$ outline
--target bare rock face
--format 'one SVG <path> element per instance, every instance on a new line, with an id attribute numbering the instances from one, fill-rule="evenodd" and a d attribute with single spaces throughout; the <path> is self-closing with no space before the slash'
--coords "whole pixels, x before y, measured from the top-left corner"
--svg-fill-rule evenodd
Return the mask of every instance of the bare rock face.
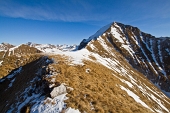
<path id="1" fill-rule="evenodd" d="M 54 88 L 50 94 L 52 98 L 53 98 L 62 94 L 63 94 L 67 93 L 66 88 L 62 83 L 60 86 Z"/>

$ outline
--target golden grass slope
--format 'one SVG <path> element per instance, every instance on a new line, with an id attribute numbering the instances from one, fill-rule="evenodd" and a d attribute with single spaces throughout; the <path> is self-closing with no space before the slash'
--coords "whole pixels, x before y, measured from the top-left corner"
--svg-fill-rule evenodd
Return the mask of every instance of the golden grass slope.
<path id="1" fill-rule="evenodd" d="M 157 88 L 146 79 L 142 74 L 135 70 L 128 64 L 126 60 L 122 59 L 120 63 L 122 65 L 118 65 L 114 68 L 119 70 L 110 69 L 106 67 L 96 60 L 98 59 L 93 55 L 90 57 L 92 61 L 86 60 L 83 61 L 84 65 L 80 65 L 76 64 L 76 65 L 71 64 L 70 58 L 68 56 L 56 55 L 49 55 L 49 58 L 54 60 L 54 63 L 49 65 L 48 67 L 54 67 L 41 74 L 42 78 L 43 76 L 42 82 L 29 83 L 30 80 L 34 79 L 37 75 L 37 70 L 41 69 L 43 62 L 39 62 L 39 60 L 30 63 L 23 67 L 23 71 L 17 77 L 11 88 L 1 94 L 1 106 L 1 111 L 3 112 L 9 110 L 9 106 L 15 103 L 20 102 L 24 100 L 22 93 L 29 86 L 37 84 L 50 83 L 53 78 L 55 79 L 55 87 L 63 83 L 67 86 L 73 88 L 73 90 L 67 89 L 68 95 L 69 99 L 65 101 L 67 103 L 67 107 L 70 107 L 78 109 L 82 112 L 93 113 L 108 113 L 106 112 L 115 113 L 149 113 L 158 111 L 158 110 L 166 113 L 168 108 L 170 111 L 170 100 Z M 147 108 L 138 102 L 135 101 L 133 97 L 129 96 L 127 92 L 121 89 L 121 86 L 125 87 L 137 95 L 150 109 Z M 52 70 L 56 70 L 57 74 L 49 78 L 44 76 Z M 121 55 L 115 51 L 115 61 L 117 57 L 121 58 Z M 159 101 L 166 108 L 165 110 L 162 106 L 159 105 Z M 26 107 L 27 106 L 31 107 L 31 103 L 27 103 Z M 49 97 L 49 92 L 46 92 L 46 96 Z M 16 100 L 18 96 L 20 96 L 19 100 Z M 118 73 L 118 70 L 123 71 Z M 9 83 L 6 83 L 7 88 Z M 16 109 L 19 106 L 15 106 Z M 28 96 L 29 98 L 29 91 Z"/>
<path id="2" fill-rule="evenodd" d="M 9 74 L 11 71 L 21 66 L 26 65 L 26 64 L 36 60 L 42 56 L 43 55 L 37 54 L 42 52 L 33 47 L 29 47 L 28 45 L 24 45 L 24 44 L 20 46 L 12 51 L 9 51 L 9 49 L 5 51 L 1 51 L 0 54 L 0 61 L 4 61 L 2 63 L 2 65 L 0 65 L 0 70 L 1 68 L 0 74 L 0 78 L 2 78 Z"/>
<path id="3" fill-rule="evenodd" d="M 67 86 L 72 88 L 67 88 L 68 95 L 69 99 L 65 101 L 67 103 L 67 107 L 78 109 L 82 112 L 93 113 L 140 113 L 163 112 L 167 113 L 170 112 L 170 99 L 167 97 L 157 88 L 141 73 L 134 69 L 122 55 L 116 49 L 112 49 L 113 45 L 108 41 L 106 36 L 103 35 L 95 40 L 94 40 L 87 44 L 86 49 L 91 53 L 88 59 L 84 59 L 82 64 L 73 64 L 72 60 L 69 56 L 65 56 L 60 54 L 44 54 L 55 61 L 53 64 L 48 65 L 48 68 L 46 68 L 46 72 L 41 72 L 40 76 L 42 80 L 34 83 L 28 83 L 37 76 L 37 70 L 43 68 L 43 61 L 39 64 L 38 60 L 30 60 L 31 63 L 23 66 L 23 72 L 19 74 L 14 83 L 12 87 L 1 93 L 0 97 L 3 97 L 1 101 L 1 111 L 4 112 L 8 110 L 10 105 L 15 105 L 16 110 L 18 106 L 14 103 L 20 102 L 22 103 L 25 98 L 22 97 L 25 95 L 21 95 L 25 88 L 29 86 L 37 86 L 41 85 L 45 83 L 49 84 L 54 82 L 54 87 L 64 83 Z M 55 69 L 55 76 L 45 77 Z M 1 87 L 4 91 L 7 86 L 8 88 L 9 81 L 7 81 L 5 89 L 2 85 Z M 50 96 L 48 91 L 45 94 L 46 97 Z M 18 94 L 21 98 L 18 100 L 16 100 Z M 15 60 L 11 60 L 11 63 L 16 63 Z M 28 103 L 27 104 L 31 108 L 32 104 Z M 40 87 L 35 87 L 38 89 L 43 89 Z M 9 103 L 6 101 L 10 101 L 9 105 L 5 106 Z M 128 91 L 132 92 L 131 94 Z M 35 92 L 37 91 L 35 88 Z M 131 95 L 133 93 L 135 95 Z M 29 98 L 29 91 L 28 96 Z M 70 89 L 73 88 L 73 90 Z"/>
<path id="4" fill-rule="evenodd" d="M 156 112 L 157 109 L 163 112 L 168 112 L 160 107 L 159 103 L 157 103 L 151 95 L 161 101 L 164 106 L 170 111 L 170 100 L 158 89 L 152 84 L 140 73 L 135 70 L 124 60 L 122 62 L 122 67 L 128 72 L 124 73 L 118 73 L 117 71 L 109 69 L 99 63 L 93 61 L 89 61 L 85 60 L 83 65 L 69 65 L 69 61 L 66 56 L 64 59 L 63 56 L 57 55 L 59 56 L 53 55 L 55 56 L 49 56 L 54 59 L 57 63 L 52 64 L 51 66 L 58 70 L 59 74 L 55 77 L 50 78 L 55 78 L 57 84 L 64 83 L 75 90 L 69 91 L 67 95 L 69 98 L 66 102 L 68 107 L 70 107 L 78 109 L 82 112 L 93 113 L 99 112 L 100 113 L 108 113 L 106 112 L 115 113 L 145 113 Z M 130 90 L 136 94 L 151 110 L 143 106 L 137 102 L 123 90 L 119 87 L 122 86 Z M 132 87 L 127 84 L 127 82 L 131 83 Z M 46 80 L 50 82 L 50 79 Z M 120 66 L 116 68 L 121 68 Z"/>

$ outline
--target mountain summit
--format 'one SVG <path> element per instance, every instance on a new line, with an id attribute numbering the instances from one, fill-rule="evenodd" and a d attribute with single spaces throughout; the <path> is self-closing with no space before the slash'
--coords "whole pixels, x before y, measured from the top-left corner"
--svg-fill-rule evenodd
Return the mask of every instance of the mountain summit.
<path id="1" fill-rule="evenodd" d="M 78 113 L 82 112 L 93 113 L 114 113 L 125 112 L 130 113 L 134 112 L 139 113 L 146 113 L 161 112 L 170 113 L 170 89 L 169 74 L 170 46 L 169 44 L 170 38 L 166 37 L 162 38 L 156 38 L 149 34 L 142 32 L 136 27 L 122 24 L 117 22 L 114 22 L 107 25 L 102 28 L 89 38 L 82 41 L 79 46 L 71 46 L 63 45 L 57 46 L 49 44 L 35 44 L 30 42 L 26 44 L 22 44 L 18 46 L 9 46 L 11 47 L 1 49 L 0 54 L 0 66 L 1 70 L 0 75 L 1 75 L 0 84 L 0 112 L 12 112 L 49 113 L 53 112 L 58 113 L 64 112 L 65 113 Z"/>
<path id="2" fill-rule="evenodd" d="M 80 44 L 79 49 L 85 48 L 89 48 L 90 51 L 95 52 L 99 52 L 99 50 L 96 51 L 95 48 L 100 48 L 97 46 L 103 46 L 104 49 L 107 50 L 107 48 L 116 50 L 136 69 L 143 74 L 156 85 L 160 87 L 161 89 L 165 91 L 170 92 L 170 62 L 168 62 L 170 59 L 170 38 L 168 37 L 163 37 L 157 38 L 149 34 L 142 32 L 136 27 L 130 26 L 131 25 L 126 25 L 119 23 L 115 22 L 105 26 L 98 31 L 88 39 L 84 39 Z M 107 53 L 102 53 L 105 54 Z"/>

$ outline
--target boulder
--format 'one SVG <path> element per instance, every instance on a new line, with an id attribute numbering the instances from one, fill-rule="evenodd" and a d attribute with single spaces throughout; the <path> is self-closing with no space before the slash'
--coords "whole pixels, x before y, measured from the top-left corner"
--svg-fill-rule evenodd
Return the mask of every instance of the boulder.
<path id="1" fill-rule="evenodd" d="M 62 83 L 60 86 L 54 88 L 50 94 L 51 96 L 51 98 L 53 98 L 62 94 L 63 94 L 67 93 L 66 88 Z"/>

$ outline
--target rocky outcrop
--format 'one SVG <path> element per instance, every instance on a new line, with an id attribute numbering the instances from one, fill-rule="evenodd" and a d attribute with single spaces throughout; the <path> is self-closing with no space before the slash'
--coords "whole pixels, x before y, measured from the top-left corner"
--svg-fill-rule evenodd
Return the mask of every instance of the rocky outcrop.
<path id="1" fill-rule="evenodd" d="M 67 93 L 66 88 L 62 83 L 60 86 L 53 88 L 53 89 L 50 94 L 52 98 L 59 96 L 59 95 Z"/>

